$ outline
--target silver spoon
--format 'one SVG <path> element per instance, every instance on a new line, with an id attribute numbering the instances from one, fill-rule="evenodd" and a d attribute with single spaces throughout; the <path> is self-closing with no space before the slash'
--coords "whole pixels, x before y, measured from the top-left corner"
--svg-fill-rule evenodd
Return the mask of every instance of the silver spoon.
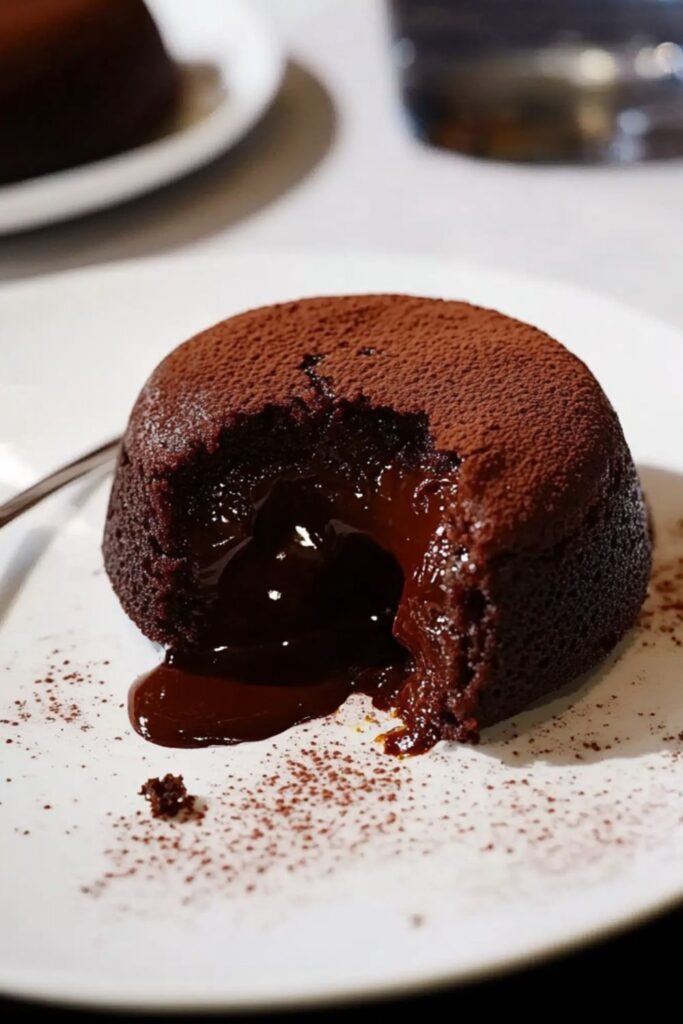
<path id="1" fill-rule="evenodd" d="M 11 498 L 0 506 L 0 528 L 4 526 L 51 494 L 73 481 L 95 469 L 115 460 L 117 456 L 121 438 L 116 438 L 53 472 L 30 487 Z"/>

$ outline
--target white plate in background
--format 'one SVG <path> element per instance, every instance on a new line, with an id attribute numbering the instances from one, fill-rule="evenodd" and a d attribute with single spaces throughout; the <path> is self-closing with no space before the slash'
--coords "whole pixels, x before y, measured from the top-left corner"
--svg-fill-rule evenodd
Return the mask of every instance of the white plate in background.
<path id="1" fill-rule="evenodd" d="M 99 548 L 109 481 L 92 478 L 51 499 L 0 531 L 0 827 L 3 838 L 0 880 L 0 987 L 5 993 L 105 1007 L 246 1009 L 288 1007 L 411 990 L 493 974 L 625 926 L 683 897 L 683 706 L 681 624 L 656 595 L 654 628 L 637 630 L 607 664 L 576 688 L 488 733 L 479 748 L 440 745 L 426 756 L 395 762 L 378 749 L 360 697 L 338 715 L 257 744 L 201 750 L 168 750 L 147 744 L 129 729 L 124 705 L 129 684 L 160 657 L 123 615 L 102 572 Z M 5 494 L 118 431 L 146 375 L 169 348 L 212 321 L 253 305 L 311 294 L 392 290 L 469 299 L 523 317 L 547 329 L 588 362 L 616 406 L 643 476 L 657 531 L 660 584 L 683 569 L 683 468 L 679 417 L 683 401 L 683 339 L 673 328 L 583 291 L 524 277 L 428 260 L 357 254 L 267 255 L 243 253 L 221 259 L 179 258 L 119 265 L 11 286 L 0 292 L 0 349 L 6 386 L 0 406 L 0 487 Z M 191 791 L 207 799 L 206 820 L 173 825 L 153 821 L 137 791 L 147 776 L 181 772 Z"/>
<path id="2" fill-rule="evenodd" d="M 171 55 L 181 66 L 182 90 L 180 109 L 171 127 L 164 135 L 118 155 L 72 168 L 0 187 L 0 235 L 41 226 L 119 203 L 168 183 L 204 165 L 236 143 L 256 123 L 271 102 L 282 78 L 284 56 L 268 25 L 246 0 L 147 0 Z"/>

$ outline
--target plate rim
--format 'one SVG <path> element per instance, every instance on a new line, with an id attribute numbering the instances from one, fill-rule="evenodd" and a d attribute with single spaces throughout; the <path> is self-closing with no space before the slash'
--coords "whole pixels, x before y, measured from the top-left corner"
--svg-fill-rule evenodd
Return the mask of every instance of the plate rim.
<path id="1" fill-rule="evenodd" d="M 430 975 L 422 973 L 399 983 L 369 982 L 353 989 L 332 991 L 329 987 L 296 991 L 283 996 L 262 997 L 258 1000 L 243 995 L 227 999 L 223 997 L 171 996 L 167 999 L 163 997 L 142 995 L 120 998 L 113 993 L 103 996 L 87 989 L 71 997 L 58 987 L 45 986 L 37 989 L 29 971 L 24 986 L 7 986 L 0 971 L 0 993 L 1 997 L 42 1004 L 102 1011 L 183 1013 L 192 1012 L 252 1012 L 256 1014 L 271 1011 L 342 1008 L 362 1003 L 433 994 L 511 975 L 527 967 L 545 965 L 560 956 L 591 948 L 603 940 L 619 936 L 632 928 L 648 923 L 683 904 L 683 884 L 679 895 L 662 897 L 660 901 L 642 908 L 626 920 L 617 916 L 587 933 L 530 949 L 519 955 L 503 955 L 482 965 L 454 972 L 439 970 Z"/>
<path id="2" fill-rule="evenodd" d="M 378 246 L 360 247 L 335 245 L 270 247 L 262 243 L 238 245 L 226 238 L 224 247 L 201 250 L 187 249 L 137 256 L 126 256 L 93 264 L 61 268 L 0 281 L 0 304 L 24 291 L 37 290 L 60 284 L 69 279 L 107 277 L 139 271 L 154 271 L 160 266 L 203 264 L 210 270 L 223 270 L 226 262 L 267 260 L 288 265 L 297 262 L 311 261 L 341 264 L 340 262 L 403 266 L 409 265 L 423 268 L 451 269 L 457 284 L 457 274 L 472 278 L 480 276 L 529 286 L 534 284 L 568 297 L 572 295 L 602 305 L 604 309 L 628 314 L 678 338 L 683 344 L 683 327 L 628 300 L 614 297 L 594 287 L 542 274 L 448 256 L 420 252 L 398 253 Z M 229 0 L 241 4 L 245 0 Z"/>
<path id="3" fill-rule="evenodd" d="M 237 246 L 227 239 L 224 248 L 188 249 L 138 256 L 127 256 L 93 264 L 67 267 L 0 281 L 0 310 L 5 301 L 22 298 L 24 294 L 78 282 L 80 278 L 106 281 L 110 277 L 158 271 L 159 267 L 180 269 L 188 264 L 205 267 L 208 272 L 225 271 L 225 264 L 233 262 L 241 264 L 262 260 L 280 262 L 285 266 L 312 260 L 330 265 L 343 263 L 387 266 L 392 263 L 399 267 L 410 265 L 423 270 L 450 268 L 456 285 L 460 277 L 497 279 L 501 282 L 514 283 L 528 288 L 534 284 L 567 299 L 572 297 L 601 306 L 604 312 L 622 316 L 626 314 L 668 336 L 668 342 L 683 347 L 683 326 L 640 306 L 635 302 L 610 295 L 594 287 L 555 277 L 458 258 L 421 252 L 398 253 L 379 247 L 361 247 L 326 245 L 311 247 L 299 246 L 269 247 L 262 243 Z M 229 0 L 241 4 L 245 0 Z"/>

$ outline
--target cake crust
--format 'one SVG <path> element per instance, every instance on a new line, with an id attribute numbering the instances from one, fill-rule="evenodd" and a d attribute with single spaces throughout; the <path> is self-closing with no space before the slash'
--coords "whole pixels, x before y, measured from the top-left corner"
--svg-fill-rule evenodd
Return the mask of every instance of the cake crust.
<path id="1" fill-rule="evenodd" d="M 419 440 L 420 464 L 433 475 L 438 461 L 449 458 L 452 469 L 442 523 L 447 549 L 439 569 L 447 627 L 438 646 L 444 658 L 422 666 L 406 683 L 398 707 L 404 718 L 429 722 L 433 737 L 476 741 L 480 729 L 518 711 L 597 664 L 634 622 L 645 594 L 650 568 L 650 539 L 640 485 L 615 412 L 588 368 L 556 341 L 532 326 L 466 303 L 396 295 L 367 295 L 308 299 L 250 311 L 220 323 L 178 347 L 154 371 L 137 400 L 130 419 L 113 488 L 104 542 L 105 565 L 125 609 L 149 637 L 177 647 L 193 645 L 201 632 L 202 606 L 196 600 L 196 571 L 187 542 L 188 508 L 203 498 L 210 475 L 263 462 L 277 449 L 281 466 L 303 466 L 301 451 L 328 447 L 347 431 L 347 463 L 360 462 L 375 442 L 378 422 L 389 414 L 397 437 L 403 430 Z M 413 654 L 430 628 L 417 603 L 409 614 L 399 605 L 393 632 Z"/>
<path id="2" fill-rule="evenodd" d="M 456 453 L 461 461 L 460 484 L 471 535 L 489 553 L 547 545 L 579 526 L 588 508 L 606 494 L 630 457 L 615 413 L 587 366 L 541 330 L 498 313 L 464 303 L 391 295 L 310 299 L 251 311 L 226 320 L 176 348 L 152 374 L 134 408 L 126 440 L 127 453 L 153 477 L 164 478 L 201 450 L 216 451 L 227 428 L 268 408 L 287 408 L 302 416 L 315 413 L 328 402 L 360 402 L 402 414 L 425 415 L 434 450 Z"/>

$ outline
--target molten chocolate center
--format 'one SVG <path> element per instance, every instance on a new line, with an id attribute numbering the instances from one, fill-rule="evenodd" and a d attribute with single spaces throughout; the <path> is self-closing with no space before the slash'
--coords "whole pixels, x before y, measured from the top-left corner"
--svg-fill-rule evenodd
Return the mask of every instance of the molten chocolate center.
<path id="1" fill-rule="evenodd" d="M 130 695 L 130 715 L 136 730 L 155 743 L 171 746 L 230 744 L 269 737 L 295 724 L 333 712 L 355 691 L 370 694 L 377 706 L 397 709 L 405 724 L 385 737 L 385 748 L 398 754 L 429 748 L 437 737 L 422 697 L 438 631 L 433 628 L 444 605 L 443 569 L 444 497 L 453 481 L 393 463 L 374 467 L 360 480 L 325 465 L 305 473 L 289 471 L 256 481 L 247 489 L 224 481 L 213 489 L 206 507 L 197 508 L 189 533 L 191 560 L 203 599 L 201 640 L 193 648 L 169 651 L 164 664 L 137 682 Z M 412 714 L 413 691 L 420 677 L 422 714 Z"/>

